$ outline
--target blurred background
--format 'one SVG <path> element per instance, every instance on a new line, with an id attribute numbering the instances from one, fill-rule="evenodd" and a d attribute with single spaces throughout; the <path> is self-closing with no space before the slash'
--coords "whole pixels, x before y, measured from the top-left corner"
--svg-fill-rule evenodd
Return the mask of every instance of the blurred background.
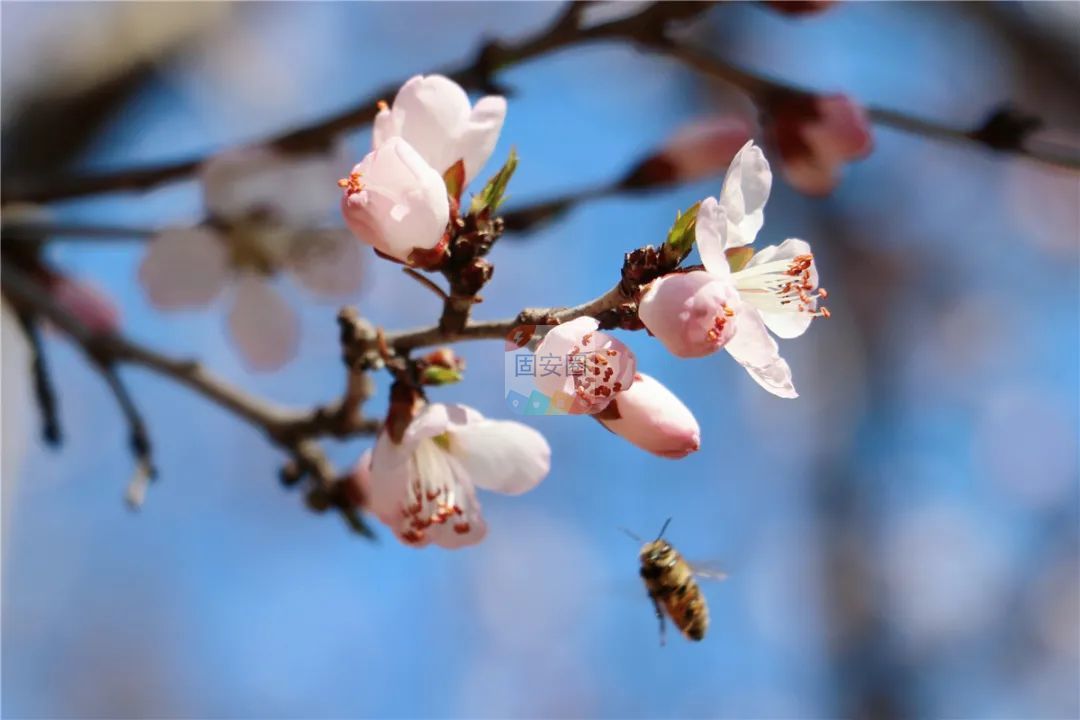
<path id="1" fill-rule="evenodd" d="M 677 463 L 649 456 L 584 418 L 528 418 L 552 443 L 552 474 L 528 496 L 484 496 L 490 536 L 476 548 L 453 552 L 357 539 L 332 515 L 316 516 L 275 480 L 283 457 L 253 429 L 173 383 L 134 368 L 123 371 L 147 418 L 161 475 L 140 513 L 126 511 L 121 499 L 132 467 L 123 420 L 99 375 L 56 332 L 46 338 L 66 436 L 59 451 L 43 446 L 29 384 L 4 338 L 2 708 L 4 717 L 364 717 L 1071 718 L 1080 716 L 1080 577 L 1078 451 L 1080 186 L 1077 175 L 965 145 L 948 144 L 876 127 L 874 149 L 827 199 L 808 198 L 776 179 L 761 242 L 803 237 L 814 245 L 833 318 L 783 346 L 802 397 L 786 402 L 761 391 L 727 356 L 679 362 L 643 333 L 622 334 L 644 368 L 686 400 L 702 426 L 702 450 Z M 482 38 L 519 36 L 548 22 L 560 8 L 546 3 L 4 4 L 2 10 L 4 177 L 165 161 L 217 150 L 319 119 L 392 82 L 472 57 Z M 842 3 L 813 16 L 790 17 L 756 4 L 718 5 L 695 28 L 693 42 L 727 59 L 805 85 L 969 128 L 1004 100 L 1016 102 L 1075 144 L 1078 133 L 1078 4 Z M 549 55 L 499 74 L 515 94 L 489 172 L 516 146 L 522 162 L 510 190 L 512 207 L 616 178 L 688 120 L 712 113 L 749 115 L 745 100 L 670 61 L 612 44 Z M 281 284 L 303 315 L 299 358 L 274 374 L 247 373 L 224 332 L 224 308 L 162 315 L 150 306 L 136 279 L 142 243 L 55 242 L 47 255 L 62 270 L 93 281 L 121 306 L 123 332 L 175 356 L 197 356 L 228 379 L 267 398 L 301 407 L 329 401 L 342 389 L 335 308 Z M 662 239 L 676 211 L 719 189 L 714 179 L 665 191 L 589 202 L 534 234 L 505 237 L 491 257 L 498 268 L 476 316 L 497 319 L 525 307 L 578 303 L 610 287 L 625 251 Z M 652 534 L 672 515 L 668 538 L 689 558 L 719 563 L 731 578 L 705 587 L 713 624 L 700 645 L 673 636 L 660 648 L 653 611 L 637 576 L 637 548 L 616 527 Z M 182 181 L 142 194 L 116 194 L 55 204 L 57 221 L 155 226 L 201 219 L 199 187 Z M 373 321 L 391 328 L 428 324 L 438 315 L 437 299 L 373 255 L 354 303 Z M 465 382 L 430 393 L 504 418 L 501 342 L 459 344 L 469 368 Z M 332 459 L 347 468 L 371 441 L 333 444 Z M 357 160 L 371 142 L 367 130 L 347 136 Z M 370 411 L 385 407 L 382 379 Z"/>

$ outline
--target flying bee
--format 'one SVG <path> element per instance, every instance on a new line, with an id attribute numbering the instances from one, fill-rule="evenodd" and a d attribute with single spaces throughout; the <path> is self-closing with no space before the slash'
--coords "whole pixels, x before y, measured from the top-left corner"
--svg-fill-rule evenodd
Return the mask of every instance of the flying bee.
<path id="1" fill-rule="evenodd" d="M 640 552 L 640 573 L 653 604 L 660 624 L 660 643 L 664 646 L 666 633 L 665 612 L 684 636 L 693 641 L 701 641 L 707 631 L 709 619 L 706 601 L 695 579 L 695 575 L 704 579 L 720 580 L 725 578 L 724 573 L 694 567 L 662 537 L 672 519 L 668 517 L 654 541 L 644 543 Z M 623 531 L 639 542 L 645 542 L 624 527 Z"/>

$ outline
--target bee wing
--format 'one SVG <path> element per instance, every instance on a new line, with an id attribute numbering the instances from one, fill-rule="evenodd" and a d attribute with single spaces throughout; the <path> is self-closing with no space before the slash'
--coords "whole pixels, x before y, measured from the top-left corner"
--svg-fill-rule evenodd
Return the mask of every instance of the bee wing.
<path id="1" fill-rule="evenodd" d="M 717 581 L 727 580 L 728 574 L 721 570 L 717 563 L 707 562 L 700 563 L 698 562 L 690 563 L 691 570 L 695 576 L 704 580 Z"/>

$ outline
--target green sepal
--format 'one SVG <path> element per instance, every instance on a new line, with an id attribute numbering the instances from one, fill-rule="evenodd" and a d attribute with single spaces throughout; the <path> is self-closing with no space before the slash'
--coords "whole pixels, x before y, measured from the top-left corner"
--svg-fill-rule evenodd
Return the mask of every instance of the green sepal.
<path id="1" fill-rule="evenodd" d="M 445 385 L 459 382 L 463 379 L 463 375 L 460 370 L 438 366 L 430 366 L 424 369 L 421 380 L 423 385 Z"/>
<path id="2" fill-rule="evenodd" d="M 506 198 L 506 191 L 508 184 L 518 165 L 518 157 L 516 150 L 512 148 L 504 165 L 487 183 L 484 187 L 472 200 L 470 207 L 470 213 L 475 215 L 483 212 L 494 213 Z"/>
<path id="3" fill-rule="evenodd" d="M 727 259 L 731 272 L 737 272 L 745 267 L 754 254 L 753 248 L 748 246 L 744 246 L 736 248 L 732 248 L 725 251 Z"/>
<path id="4" fill-rule="evenodd" d="M 449 196 L 459 201 L 465 185 L 465 168 L 463 160 L 459 160 L 454 164 L 443 175 L 444 182 Z"/>
<path id="5" fill-rule="evenodd" d="M 689 254 L 694 244 L 695 238 L 696 222 L 700 201 L 683 212 L 678 212 L 674 223 L 667 234 L 663 250 L 663 255 L 676 265 Z"/>

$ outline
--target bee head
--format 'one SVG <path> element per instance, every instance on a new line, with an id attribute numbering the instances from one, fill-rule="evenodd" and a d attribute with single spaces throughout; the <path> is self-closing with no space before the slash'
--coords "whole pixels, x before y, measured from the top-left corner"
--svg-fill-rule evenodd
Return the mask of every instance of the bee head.
<path id="1" fill-rule="evenodd" d="M 664 561 L 671 553 L 672 549 L 668 542 L 664 540 L 656 540 L 643 545 L 640 555 L 643 561 L 654 563 Z"/>

